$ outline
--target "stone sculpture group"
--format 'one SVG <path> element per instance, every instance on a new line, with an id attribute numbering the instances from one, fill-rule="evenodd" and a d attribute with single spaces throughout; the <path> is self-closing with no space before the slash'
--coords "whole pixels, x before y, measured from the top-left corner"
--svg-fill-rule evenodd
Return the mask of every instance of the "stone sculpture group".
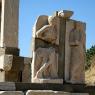
<path id="1" fill-rule="evenodd" d="M 32 82 L 43 83 L 62 83 L 63 81 L 71 83 L 84 83 L 85 79 L 85 75 L 84 74 L 85 70 L 84 66 L 85 60 L 85 23 L 84 23 L 70 19 L 73 13 L 72 11 L 68 11 L 64 10 L 65 11 L 58 11 L 52 16 L 47 16 L 45 15 L 39 16 L 34 26 L 33 31 L 33 42 L 32 40 L 33 46 L 33 50 L 32 69 Z M 61 78 L 59 74 L 61 68 L 62 73 Z M 61 51 L 61 55 L 60 57 L 60 53 Z M 64 49 L 63 50 L 63 51 L 60 50 Z M 63 41 L 63 46 L 62 44 Z M 64 66 L 62 67 L 59 66 Z M 61 60 L 60 58 L 61 56 Z M 62 33 L 63 32 L 65 33 Z M 62 60 L 63 59 L 65 60 Z M 62 65 L 59 65 L 60 64 Z"/>

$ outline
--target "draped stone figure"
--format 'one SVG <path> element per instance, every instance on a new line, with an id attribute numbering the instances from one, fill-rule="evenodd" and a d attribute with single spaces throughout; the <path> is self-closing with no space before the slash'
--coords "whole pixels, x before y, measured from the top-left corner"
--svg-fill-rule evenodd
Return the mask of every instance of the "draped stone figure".
<path id="1" fill-rule="evenodd" d="M 81 27 L 84 25 L 78 22 L 74 22 L 74 29 L 72 29 L 72 31 L 70 33 L 69 37 L 70 49 L 71 47 L 71 52 L 70 57 L 71 55 L 70 60 L 70 82 L 73 83 L 84 83 L 85 75 L 84 76 L 85 72 L 85 66 L 84 68 L 85 59 L 85 36 L 84 27 Z"/>
<path id="2" fill-rule="evenodd" d="M 57 72 L 57 55 L 54 48 L 50 47 L 52 48 L 38 48 L 35 53 L 35 68 L 34 69 L 36 73 L 35 76 L 35 78 L 57 78 L 58 77 Z"/>
<path id="3" fill-rule="evenodd" d="M 57 79 L 58 77 L 58 51 L 55 47 L 59 44 L 59 40 L 58 27 L 59 29 L 58 24 L 59 24 L 58 20 L 59 21 L 57 16 L 49 16 L 48 18 L 43 16 L 41 18 L 41 15 L 38 19 L 40 22 L 42 18 L 42 23 L 44 23 L 42 26 L 41 22 L 39 26 L 38 24 L 37 23 L 40 23 L 37 21 L 36 23 L 34 28 L 35 32 L 34 34 L 35 40 L 39 40 L 43 43 L 47 45 L 43 45 L 41 44 L 35 49 L 34 50 L 36 51 L 33 51 L 33 55 L 32 68 L 32 82 L 34 78 L 34 81 L 38 79 Z M 46 18 L 48 19 L 46 20 L 45 18 L 43 21 L 43 17 Z M 39 28 L 36 28 L 37 26 L 38 25 Z"/>
<path id="4" fill-rule="evenodd" d="M 45 15 L 39 16 L 35 24 L 33 31 L 33 51 L 32 70 L 32 82 L 41 83 L 63 83 L 63 80 L 65 80 L 65 82 L 74 83 L 84 83 L 85 79 L 85 67 L 84 69 L 85 63 L 85 23 L 78 21 L 70 19 L 70 18 L 73 14 L 73 12 L 71 11 L 64 10 L 62 11 L 57 11 L 55 15 L 53 16 L 47 16 Z"/>
<path id="5" fill-rule="evenodd" d="M 50 24 L 46 25 L 45 25 L 40 29 L 36 32 L 36 37 L 46 41 L 54 44 L 58 44 L 57 39 L 58 41 L 57 35 L 58 37 L 58 31 L 57 27 L 58 21 L 58 17 L 54 16 L 49 16 L 48 19 L 48 23 Z"/>

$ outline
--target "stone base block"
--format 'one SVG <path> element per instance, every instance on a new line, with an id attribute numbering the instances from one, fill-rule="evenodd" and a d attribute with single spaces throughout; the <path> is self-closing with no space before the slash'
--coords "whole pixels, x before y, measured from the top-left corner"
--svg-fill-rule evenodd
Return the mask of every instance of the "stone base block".
<path id="1" fill-rule="evenodd" d="M 27 91 L 26 95 L 90 95 L 87 93 L 73 93 L 67 92 L 57 91 L 45 90 L 30 90 L 28 91 Z"/>
<path id="2" fill-rule="evenodd" d="M 21 91 L 0 91 L 0 95 L 23 95 L 25 94 Z"/>
<path id="3" fill-rule="evenodd" d="M 2 55 L 0 57 L 0 63 L 1 61 L 0 66 L 0 74 L 1 78 L 0 76 L 0 82 L 31 82 L 31 65 L 32 59 L 30 58 L 23 57 L 19 56 L 15 56 L 6 54 Z"/>
<path id="4" fill-rule="evenodd" d="M 19 51 L 21 51 L 17 48 L 11 47 L 0 47 L 0 56 L 4 54 L 11 54 L 12 55 L 19 56 Z"/>
<path id="5" fill-rule="evenodd" d="M 58 83 L 56 84 L 60 83 L 58 84 L 63 84 L 63 79 L 32 79 L 32 82 L 35 83 Z"/>

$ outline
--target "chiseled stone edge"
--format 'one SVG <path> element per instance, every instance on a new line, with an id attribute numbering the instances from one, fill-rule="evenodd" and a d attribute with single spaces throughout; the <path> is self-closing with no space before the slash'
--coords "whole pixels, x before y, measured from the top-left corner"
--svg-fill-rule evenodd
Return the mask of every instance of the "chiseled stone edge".
<path id="1" fill-rule="evenodd" d="M 25 94 L 21 91 L 0 91 L 0 95 L 23 95 Z"/>
<path id="2" fill-rule="evenodd" d="M 32 94 L 38 95 L 36 94 L 41 95 L 45 95 L 43 94 L 47 95 L 45 94 L 49 95 L 58 94 L 56 95 L 60 94 L 64 94 L 64 95 L 68 93 L 68 92 L 55 91 L 49 90 L 28 90 L 26 93 L 26 95 L 34 95 Z"/>
<path id="3" fill-rule="evenodd" d="M 26 95 L 90 95 L 87 93 L 72 93 L 60 91 L 56 91 L 48 90 L 28 90 L 26 93 Z"/>
<path id="4" fill-rule="evenodd" d="M 63 79 L 42 79 L 36 78 L 38 79 L 32 79 L 32 82 L 35 83 L 54 83 L 63 84 Z"/>
<path id="5" fill-rule="evenodd" d="M 14 82 L 0 82 L 0 91 L 15 91 L 16 90 L 16 86 Z"/>

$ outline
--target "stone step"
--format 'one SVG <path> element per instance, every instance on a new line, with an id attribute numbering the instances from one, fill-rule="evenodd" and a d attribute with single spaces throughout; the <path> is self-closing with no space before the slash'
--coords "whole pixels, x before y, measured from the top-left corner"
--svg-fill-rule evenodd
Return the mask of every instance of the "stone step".
<path id="1" fill-rule="evenodd" d="M 0 85 L 0 91 L 20 91 L 35 90 L 46 90 L 61 91 L 75 93 L 95 93 L 95 86 L 93 86 L 82 84 L 63 84 L 65 85 L 61 84 L 53 84 L 47 83 L 49 84 L 42 83 L 44 84 L 32 83 L 22 83 L 8 82 L 1 82 Z"/>

